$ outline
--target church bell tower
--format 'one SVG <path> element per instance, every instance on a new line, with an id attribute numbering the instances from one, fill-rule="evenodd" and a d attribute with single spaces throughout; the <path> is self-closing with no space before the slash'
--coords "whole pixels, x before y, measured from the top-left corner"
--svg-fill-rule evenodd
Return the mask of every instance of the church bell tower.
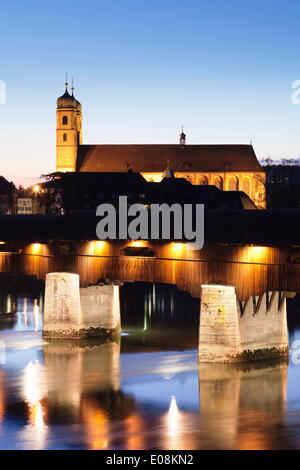
<path id="1" fill-rule="evenodd" d="M 78 145 L 82 144 L 82 105 L 74 98 L 74 87 L 71 88 L 71 94 L 69 94 L 67 81 L 65 84 L 66 87 L 65 92 L 62 96 L 58 98 L 57 102 L 56 119 L 57 117 L 56 136 L 56 172 L 72 172 L 76 171 L 76 165 Z"/>

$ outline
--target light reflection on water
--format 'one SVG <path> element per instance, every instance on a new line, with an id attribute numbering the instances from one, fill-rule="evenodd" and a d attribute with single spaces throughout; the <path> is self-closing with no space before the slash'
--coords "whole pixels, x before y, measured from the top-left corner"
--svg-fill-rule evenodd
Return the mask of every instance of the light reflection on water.
<path id="1" fill-rule="evenodd" d="M 27 331 L 41 331 L 42 327 L 42 315 L 43 303 L 42 294 L 39 297 L 21 296 L 6 294 L 0 296 L 0 330 Z"/>
<path id="2" fill-rule="evenodd" d="M 163 292 L 155 289 L 156 306 L 148 288 L 145 295 L 147 308 L 135 319 L 134 306 L 123 323 L 127 333 L 118 341 L 44 341 L 41 336 L 42 318 L 42 298 L 38 295 L 10 295 L 10 299 L 1 299 L 1 306 L 6 305 L 10 312 L 15 302 L 17 313 L 14 321 L 1 323 L 0 340 L 6 343 L 6 364 L 0 366 L 0 449 L 234 449 L 300 448 L 300 442 L 300 367 L 283 361 L 237 365 L 197 364 L 198 311 L 184 299 L 185 310 L 181 316 L 181 301 L 173 291 L 162 300 Z M 300 339 L 300 329 L 295 318 L 290 333 L 292 339 Z M 128 311 L 130 304 L 124 292 L 122 302 L 128 302 L 124 310 Z M 190 315 L 185 328 L 183 318 Z"/>

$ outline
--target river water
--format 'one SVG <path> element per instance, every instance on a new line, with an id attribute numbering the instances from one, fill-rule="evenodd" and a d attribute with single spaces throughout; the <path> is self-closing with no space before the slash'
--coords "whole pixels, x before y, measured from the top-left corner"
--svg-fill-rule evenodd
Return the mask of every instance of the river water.
<path id="1" fill-rule="evenodd" d="M 16 316 L 7 322 L 0 321 L 0 449 L 177 449 L 300 449 L 300 365 L 295 354 L 289 361 L 263 362 L 239 365 L 197 365 L 197 345 L 199 314 L 199 301 L 171 286 L 129 284 L 122 287 L 121 296 L 123 333 L 120 341 L 44 341 L 41 334 L 43 303 L 43 287 L 39 284 L 22 290 L 22 286 L 0 293 L 0 313 L 17 310 Z M 291 345 L 300 338 L 300 303 L 297 298 L 288 302 L 289 331 Z"/>

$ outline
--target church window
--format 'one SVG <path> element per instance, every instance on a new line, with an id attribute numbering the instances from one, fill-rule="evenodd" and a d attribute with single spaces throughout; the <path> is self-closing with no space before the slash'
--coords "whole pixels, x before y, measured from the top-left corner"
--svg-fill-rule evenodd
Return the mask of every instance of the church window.
<path id="1" fill-rule="evenodd" d="M 208 185 L 208 180 L 205 176 L 201 176 L 198 181 L 198 184 L 201 185 Z"/>
<path id="2" fill-rule="evenodd" d="M 233 176 L 229 178 L 228 189 L 230 191 L 238 191 L 238 179 L 234 176 Z"/>
<path id="3" fill-rule="evenodd" d="M 244 178 L 243 181 L 243 190 L 246 194 L 250 196 L 250 182 L 249 178 Z"/>
<path id="4" fill-rule="evenodd" d="M 67 125 L 68 123 L 68 117 L 67 116 L 63 116 L 62 121 L 63 125 Z"/>
<path id="5" fill-rule="evenodd" d="M 63 135 L 63 141 L 66 142 L 67 140 L 67 135 L 65 132 Z"/>
<path id="6" fill-rule="evenodd" d="M 218 189 L 223 190 L 223 181 L 222 177 L 218 176 L 213 179 L 213 185 L 217 187 Z"/>

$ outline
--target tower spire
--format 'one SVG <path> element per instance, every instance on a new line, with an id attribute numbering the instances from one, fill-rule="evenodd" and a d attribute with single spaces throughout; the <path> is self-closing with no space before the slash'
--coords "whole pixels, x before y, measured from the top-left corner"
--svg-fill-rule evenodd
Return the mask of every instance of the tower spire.
<path id="1" fill-rule="evenodd" d="M 182 124 L 182 131 L 180 135 L 180 144 L 182 147 L 185 146 L 186 142 L 186 134 L 184 132 L 184 127 Z"/>
<path id="2" fill-rule="evenodd" d="M 73 78 L 71 84 L 73 90 L 69 92 L 68 76 L 66 73 L 66 80 L 65 84 L 66 88 L 64 94 L 57 99 L 56 116 L 57 114 L 56 143 L 56 170 L 60 172 L 76 171 L 77 154 L 78 148 L 82 143 L 82 107 L 79 101 L 76 100 L 73 94 L 74 87 L 73 84 Z"/>
<path id="3" fill-rule="evenodd" d="M 72 95 L 74 95 L 74 81 L 72 76 L 72 85 L 71 92 L 72 90 Z"/>

